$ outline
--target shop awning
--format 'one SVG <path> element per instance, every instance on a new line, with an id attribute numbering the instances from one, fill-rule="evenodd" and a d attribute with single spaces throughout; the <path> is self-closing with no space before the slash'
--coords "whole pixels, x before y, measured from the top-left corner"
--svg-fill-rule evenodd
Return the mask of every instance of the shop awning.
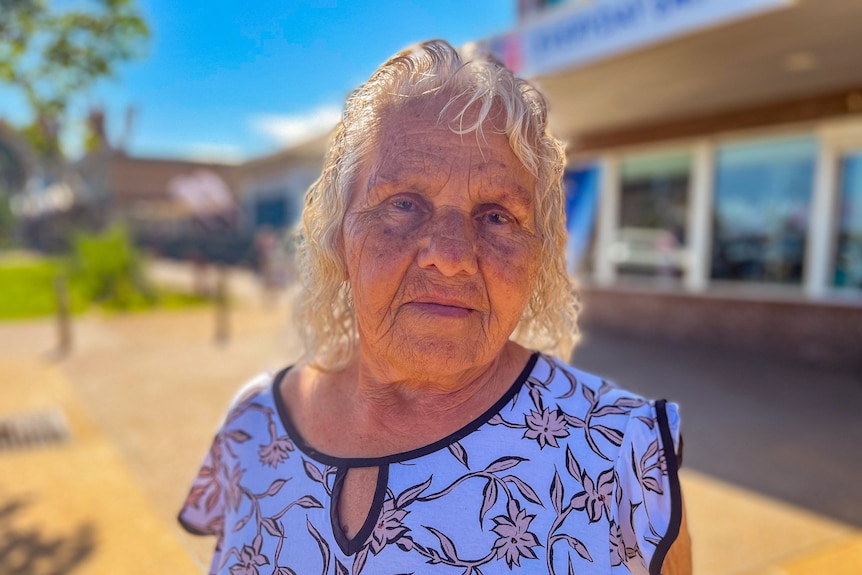
<path id="1" fill-rule="evenodd" d="M 597 0 L 578 4 L 564 12 L 546 14 L 503 37 L 488 41 L 499 55 L 537 81 L 550 99 L 553 129 L 570 140 L 674 120 L 767 105 L 847 89 L 862 88 L 862 3 L 858 0 L 675 0 L 642 2 L 638 0 Z M 557 21 L 604 7 L 622 10 L 594 21 L 595 30 L 615 34 L 622 47 L 600 50 L 588 58 L 571 57 L 573 64 L 561 67 L 526 61 L 523 43 L 531 41 L 529 34 L 538 26 L 554 26 Z M 735 18 L 718 18 L 711 26 L 705 19 L 639 43 L 625 38 L 626 33 L 645 35 L 637 19 L 662 5 L 674 6 L 680 19 L 686 10 L 697 11 L 709 6 L 752 5 L 762 4 L 761 9 L 742 12 Z M 570 24 L 568 34 L 577 34 L 577 22 Z M 580 49 L 596 50 L 585 43 Z M 658 25 L 647 19 L 645 25 Z"/>

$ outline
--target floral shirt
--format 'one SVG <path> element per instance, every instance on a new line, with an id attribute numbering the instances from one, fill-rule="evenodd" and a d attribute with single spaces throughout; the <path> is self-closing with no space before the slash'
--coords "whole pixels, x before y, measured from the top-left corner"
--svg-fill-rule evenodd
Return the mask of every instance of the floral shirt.
<path id="1" fill-rule="evenodd" d="M 648 401 L 537 352 L 503 398 L 474 422 L 441 441 L 410 452 L 379 458 L 348 459 L 329 456 L 304 443 L 289 419 L 277 388 L 285 372 L 255 379 L 251 391 L 236 402 L 216 436 L 180 514 L 180 522 L 193 533 L 217 535 L 218 541 L 210 573 L 237 575 L 338 575 L 419 574 L 488 575 L 522 569 L 529 573 L 570 574 L 657 574 L 682 520 L 675 446 L 679 445 L 679 421 L 675 405 Z M 340 526 L 336 506 L 347 469 L 378 466 L 377 487 L 368 519 L 354 538 L 347 538 Z"/>

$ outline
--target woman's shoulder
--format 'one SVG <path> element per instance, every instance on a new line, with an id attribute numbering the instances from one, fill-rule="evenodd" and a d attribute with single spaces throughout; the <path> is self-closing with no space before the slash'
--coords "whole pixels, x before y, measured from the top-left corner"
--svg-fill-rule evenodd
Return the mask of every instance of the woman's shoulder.
<path id="1" fill-rule="evenodd" d="M 603 377 L 574 367 L 553 356 L 540 354 L 532 370 L 524 382 L 522 394 L 528 396 L 527 403 L 521 404 L 528 427 L 532 424 L 550 429 L 559 428 L 559 434 L 567 436 L 578 429 L 588 441 L 580 447 L 588 447 L 603 460 L 614 460 L 620 453 L 620 449 L 626 443 L 633 443 L 636 450 L 647 449 L 663 428 L 667 430 L 677 451 L 680 441 L 680 422 L 677 406 L 662 399 L 653 401 L 637 393 L 630 391 Z"/>
<path id="2" fill-rule="evenodd" d="M 277 403 L 274 398 L 274 388 L 286 370 L 261 373 L 244 383 L 234 397 L 212 440 L 209 451 L 199 469 L 179 516 L 181 524 L 192 533 L 218 535 L 223 533 L 225 519 L 236 511 L 242 496 L 241 486 L 259 492 L 267 490 L 275 479 L 276 468 L 287 460 L 295 448 L 291 440 L 279 425 L 280 417 Z"/>
<path id="3" fill-rule="evenodd" d="M 272 399 L 273 385 L 276 379 L 283 377 L 284 370 L 275 372 L 269 371 L 260 372 L 242 383 L 237 389 L 229 403 L 225 419 L 230 420 L 235 413 L 244 409 L 249 403 L 264 402 L 268 404 L 272 403 Z"/>
<path id="4" fill-rule="evenodd" d="M 646 573 L 648 565 L 654 564 L 649 572 L 657 573 L 668 547 L 680 530 L 681 502 L 677 470 L 681 445 L 676 406 L 661 400 L 651 401 L 639 394 L 618 386 L 605 378 L 571 366 L 554 357 L 538 354 L 514 401 L 492 420 L 493 430 L 511 440 L 520 437 L 520 441 L 499 441 L 500 445 L 511 451 L 517 444 L 518 456 L 530 461 L 522 473 L 531 485 L 551 485 L 550 496 L 556 512 L 571 511 L 567 524 L 573 531 L 584 532 L 604 517 L 610 524 L 611 566 L 629 565 L 632 572 Z"/>
<path id="5" fill-rule="evenodd" d="M 559 401 L 572 399 L 577 402 L 585 401 L 590 405 L 612 404 L 625 411 L 641 408 L 651 402 L 647 398 L 635 392 L 631 391 L 600 375 L 588 372 L 571 365 L 558 358 L 541 353 L 527 381 L 538 384 Z"/>

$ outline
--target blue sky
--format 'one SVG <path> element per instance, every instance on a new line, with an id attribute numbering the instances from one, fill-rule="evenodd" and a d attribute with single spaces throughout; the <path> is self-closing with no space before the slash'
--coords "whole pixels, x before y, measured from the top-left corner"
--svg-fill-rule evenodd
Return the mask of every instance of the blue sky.
<path id="1" fill-rule="evenodd" d="M 110 132 L 116 137 L 123 128 L 126 107 L 134 106 L 135 116 L 129 149 L 135 155 L 235 160 L 268 154 L 334 121 L 346 94 L 371 74 L 389 55 L 411 43 L 439 36 L 457 45 L 511 29 L 516 22 L 516 0 L 373 0 L 261 1 L 215 0 L 139 0 L 153 33 L 144 59 L 124 65 L 115 79 L 104 82 L 75 106 L 79 118 L 88 105 L 99 104 L 106 108 Z M 9 88 L 0 87 L 0 116 L 17 125 L 25 118 L 25 108 Z M 73 153 L 80 130 L 72 130 L 68 145 Z"/>

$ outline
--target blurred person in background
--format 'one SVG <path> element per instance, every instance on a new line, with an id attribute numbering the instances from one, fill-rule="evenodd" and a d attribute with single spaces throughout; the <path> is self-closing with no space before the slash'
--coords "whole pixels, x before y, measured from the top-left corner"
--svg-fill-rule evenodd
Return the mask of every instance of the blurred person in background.
<path id="1" fill-rule="evenodd" d="M 547 104 L 542 94 L 500 64 L 480 54 L 461 54 L 444 41 L 430 41 L 394 55 L 349 97 L 319 179 L 307 193 L 299 249 L 302 292 L 297 315 L 306 348 L 306 358 L 296 366 L 254 379 L 235 401 L 216 436 L 179 517 L 191 532 L 218 536 L 211 573 L 254 574 L 509 573 L 689 574 L 690 548 L 678 480 L 679 418 L 674 404 L 648 401 L 567 365 L 552 354 L 567 357 L 575 341 L 578 301 L 564 264 L 566 236 L 561 178 L 565 163 L 563 145 L 547 133 Z"/>

